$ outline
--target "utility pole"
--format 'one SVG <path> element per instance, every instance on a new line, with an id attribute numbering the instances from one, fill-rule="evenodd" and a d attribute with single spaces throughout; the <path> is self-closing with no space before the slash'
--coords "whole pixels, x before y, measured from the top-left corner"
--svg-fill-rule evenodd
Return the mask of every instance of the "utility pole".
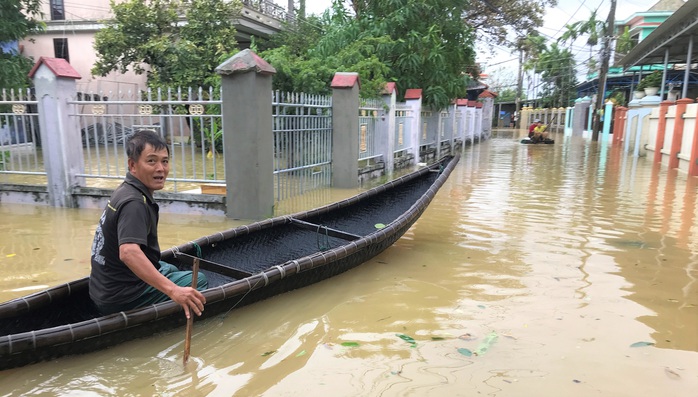
<path id="1" fill-rule="evenodd" d="M 604 108 L 604 103 L 605 91 L 611 51 L 611 45 L 614 34 L 615 26 L 614 28 L 615 20 L 616 0 L 611 0 L 611 8 L 607 20 L 606 31 L 604 37 L 604 45 L 602 54 L 602 64 L 599 72 L 598 91 L 592 121 L 592 141 L 598 141 L 599 135 L 601 128 L 601 113 Z"/>

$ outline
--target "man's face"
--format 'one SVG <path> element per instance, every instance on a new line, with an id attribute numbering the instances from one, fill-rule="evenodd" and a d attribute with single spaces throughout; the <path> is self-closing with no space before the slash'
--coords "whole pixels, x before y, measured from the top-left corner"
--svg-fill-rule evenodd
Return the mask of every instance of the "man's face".
<path id="1" fill-rule="evenodd" d="M 128 164 L 130 173 L 139 180 L 149 189 L 151 193 L 156 190 L 163 189 L 167 177 L 169 172 L 169 158 L 167 149 L 155 150 L 152 145 L 146 144 L 138 160 L 139 161 L 128 160 Z"/>

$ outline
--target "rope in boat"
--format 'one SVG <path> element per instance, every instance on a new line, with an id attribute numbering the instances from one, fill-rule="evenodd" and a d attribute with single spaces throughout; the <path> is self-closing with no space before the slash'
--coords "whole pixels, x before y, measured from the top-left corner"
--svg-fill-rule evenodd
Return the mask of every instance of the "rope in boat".
<path id="1" fill-rule="evenodd" d="M 328 232 L 328 228 L 325 226 L 318 225 L 318 227 L 316 233 L 316 240 L 317 246 L 319 250 L 324 251 L 328 250 L 330 247 L 329 237 Z M 322 233 L 321 235 L 321 230 L 323 227 L 325 231 L 324 238 L 321 242 Z"/>

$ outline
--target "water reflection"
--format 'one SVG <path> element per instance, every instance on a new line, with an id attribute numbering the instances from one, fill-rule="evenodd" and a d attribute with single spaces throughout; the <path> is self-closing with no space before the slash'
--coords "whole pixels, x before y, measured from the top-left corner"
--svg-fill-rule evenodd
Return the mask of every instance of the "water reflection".
<path id="1" fill-rule="evenodd" d="M 297 396 L 508 395 L 591 395 L 693 395 L 698 387 L 698 319 L 696 178 L 654 166 L 645 158 L 629 158 L 614 146 L 606 147 L 574 137 L 556 137 L 556 145 L 520 145 L 517 137 L 495 134 L 495 139 L 466 148 L 460 164 L 422 217 L 393 247 L 356 269 L 319 284 L 248 306 L 196 324 L 190 366 L 181 368 L 183 330 L 179 329 L 98 352 L 0 373 L 4 394 L 183 395 Z M 24 294 L 20 289 L 56 284 L 87 274 L 88 252 L 98 212 L 2 204 L 0 210 L 2 220 L 0 262 L 0 297 L 6 299 Z M 163 248 L 240 224 L 226 219 L 163 214 L 160 228 Z M 276 210 L 291 212 L 304 205 L 311 207 L 346 197 L 354 191 L 329 190 L 281 205 Z M 637 341 L 655 342 L 656 347 L 630 348 Z M 493 332 L 498 338 L 483 352 L 482 344 Z M 414 338 L 414 346 L 400 336 Z M 616 382 L 621 377 L 634 382 Z"/>

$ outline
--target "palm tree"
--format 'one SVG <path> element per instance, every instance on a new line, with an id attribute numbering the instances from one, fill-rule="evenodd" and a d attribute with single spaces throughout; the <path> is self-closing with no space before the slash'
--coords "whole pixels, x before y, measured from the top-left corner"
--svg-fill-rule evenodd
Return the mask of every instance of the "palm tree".
<path id="1" fill-rule="evenodd" d="M 599 38 L 603 35 L 606 30 L 606 22 L 598 19 L 597 18 L 598 7 L 596 10 L 592 11 L 588 20 L 580 21 L 565 26 L 566 30 L 557 41 L 560 42 L 565 42 L 569 41 L 570 45 L 578 38 L 587 34 L 587 39 L 586 43 L 589 47 L 590 54 L 589 59 L 589 72 L 591 73 L 596 67 L 596 61 L 593 55 L 593 47 L 599 43 Z"/>
<path id="2" fill-rule="evenodd" d="M 568 49 L 560 48 L 557 43 L 553 43 L 551 46 L 543 51 L 534 65 L 536 72 L 540 73 L 545 84 L 544 98 L 542 98 L 544 106 L 563 107 L 569 106 L 571 101 L 575 96 L 575 92 L 574 87 L 576 84 L 575 72 L 574 68 L 575 62 L 572 52 Z"/>

